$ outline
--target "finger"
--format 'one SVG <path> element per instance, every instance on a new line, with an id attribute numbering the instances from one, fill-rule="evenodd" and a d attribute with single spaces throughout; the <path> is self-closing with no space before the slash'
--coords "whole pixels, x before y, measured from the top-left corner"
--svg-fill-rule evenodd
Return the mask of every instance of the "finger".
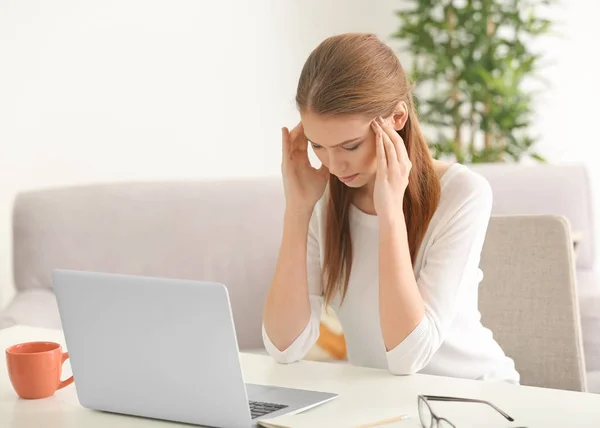
<path id="1" fill-rule="evenodd" d="M 399 163 L 404 164 L 410 161 L 406 149 L 406 147 L 402 138 L 399 134 L 393 127 L 386 123 L 385 123 L 381 117 L 380 119 L 382 127 L 392 142 L 394 146 L 396 153 L 396 158 Z"/>
<path id="2" fill-rule="evenodd" d="M 298 132 L 302 131 L 302 122 L 300 122 L 292 129 L 291 134 L 293 136 L 295 136 Z"/>
<path id="3" fill-rule="evenodd" d="M 378 123 L 382 130 L 382 135 L 383 145 L 385 149 L 387 164 L 389 167 L 393 167 L 393 166 L 398 164 L 397 154 L 393 143 L 385 129 L 383 127 L 382 123 Z"/>
<path id="4" fill-rule="evenodd" d="M 291 150 L 290 147 L 290 135 L 289 131 L 287 127 L 283 127 L 282 130 L 282 154 L 283 160 L 289 159 Z"/>
<path id="5" fill-rule="evenodd" d="M 400 148 L 398 144 L 398 140 L 400 137 L 393 127 L 392 127 L 385 122 L 382 117 L 378 117 L 378 121 L 384 132 L 384 144 L 386 144 L 386 150 L 387 148 L 387 143 L 393 147 L 388 150 L 393 151 L 392 160 L 388 161 L 397 164 L 400 162 L 400 154 L 399 152 Z"/>
<path id="6" fill-rule="evenodd" d="M 301 151 L 307 151 L 308 147 L 308 141 L 304 134 L 303 126 L 300 121 L 295 128 L 294 128 L 290 134 L 291 144 L 293 149 Z"/>
<path id="7" fill-rule="evenodd" d="M 401 164 L 406 164 L 410 163 L 410 159 L 408 154 L 407 151 L 405 143 L 401 136 L 397 133 L 396 134 L 398 137 L 398 141 L 396 145 L 398 149 L 397 148 L 398 159 Z"/>
<path id="8" fill-rule="evenodd" d="M 377 170 L 385 170 L 387 167 L 387 162 L 386 157 L 385 150 L 382 137 L 383 132 L 381 128 L 374 119 L 371 123 L 372 128 L 375 134 L 376 153 L 377 165 Z"/>

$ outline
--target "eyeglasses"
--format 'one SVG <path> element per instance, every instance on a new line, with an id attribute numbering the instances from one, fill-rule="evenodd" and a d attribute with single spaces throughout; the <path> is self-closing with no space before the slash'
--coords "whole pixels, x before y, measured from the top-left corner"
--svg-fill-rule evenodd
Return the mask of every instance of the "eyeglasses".
<path id="1" fill-rule="evenodd" d="M 509 421 L 514 421 L 514 419 L 493 404 L 483 400 L 451 397 L 424 395 L 418 395 L 418 410 L 421 423 L 424 428 L 456 428 L 456 426 L 446 419 L 438 417 L 431 408 L 428 401 L 464 402 L 475 403 L 480 403 L 489 405 L 505 417 Z"/>

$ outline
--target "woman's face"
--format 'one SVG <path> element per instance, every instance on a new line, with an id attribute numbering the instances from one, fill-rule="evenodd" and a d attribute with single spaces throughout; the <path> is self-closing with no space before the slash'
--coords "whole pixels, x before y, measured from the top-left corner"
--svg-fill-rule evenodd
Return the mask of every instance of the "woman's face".
<path id="1" fill-rule="evenodd" d="M 309 112 L 301 112 L 301 120 L 305 135 L 321 163 L 327 167 L 330 173 L 334 175 L 349 187 L 358 188 L 374 181 L 377 167 L 376 154 L 375 136 L 370 124 L 372 120 L 357 116 L 324 116 Z"/>

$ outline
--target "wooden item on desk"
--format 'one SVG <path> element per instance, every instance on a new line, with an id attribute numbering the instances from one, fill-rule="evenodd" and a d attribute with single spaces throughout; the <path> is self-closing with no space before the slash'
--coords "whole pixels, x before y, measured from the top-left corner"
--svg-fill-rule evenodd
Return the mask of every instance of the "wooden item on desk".
<path id="1" fill-rule="evenodd" d="M 345 339 L 339 320 L 334 312 L 331 308 L 328 307 L 323 309 L 321 318 L 320 329 L 320 334 L 318 339 L 314 346 L 308 352 L 304 359 L 318 361 L 338 361 L 347 359 L 347 351 Z"/>
<path id="2" fill-rule="evenodd" d="M 264 428 L 299 428 L 308 427 L 313 428 L 315 421 L 311 421 L 308 425 L 301 422 L 297 422 L 293 419 L 293 415 L 286 415 L 280 417 L 258 421 L 258 425 Z M 351 426 L 351 428 L 376 428 L 405 420 L 410 418 L 405 414 L 395 416 L 387 417 L 383 419 L 377 419 L 371 422 L 359 422 L 359 424 L 355 426 Z M 327 428 L 347 427 L 346 421 L 341 422 L 334 420 L 321 420 L 322 426 L 329 427 Z"/>

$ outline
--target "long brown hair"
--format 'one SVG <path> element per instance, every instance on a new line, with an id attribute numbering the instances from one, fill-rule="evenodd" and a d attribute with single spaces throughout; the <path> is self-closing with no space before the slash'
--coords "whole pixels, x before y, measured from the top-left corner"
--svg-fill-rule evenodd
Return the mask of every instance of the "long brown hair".
<path id="1" fill-rule="evenodd" d="M 427 144 L 421 132 L 415 109 L 410 85 L 398 58 L 391 49 L 372 34 L 349 33 L 331 37 L 325 40 L 311 53 L 302 70 L 297 89 L 296 102 L 300 111 L 309 111 L 322 115 L 358 115 L 370 118 L 390 116 L 399 102 L 404 101 L 408 108 L 408 119 L 402 130 L 398 131 L 404 142 L 412 165 L 408 187 L 404 196 L 404 209 L 411 259 L 413 264 L 427 228 L 439 202 L 440 186 Z M 341 292 L 342 301 L 347 291 L 352 262 L 352 245 L 348 219 L 351 200 L 351 190 L 331 174 L 329 182 L 329 195 L 327 204 L 325 249 L 322 281 L 325 285 L 325 302 L 329 303 L 335 294 Z"/>

